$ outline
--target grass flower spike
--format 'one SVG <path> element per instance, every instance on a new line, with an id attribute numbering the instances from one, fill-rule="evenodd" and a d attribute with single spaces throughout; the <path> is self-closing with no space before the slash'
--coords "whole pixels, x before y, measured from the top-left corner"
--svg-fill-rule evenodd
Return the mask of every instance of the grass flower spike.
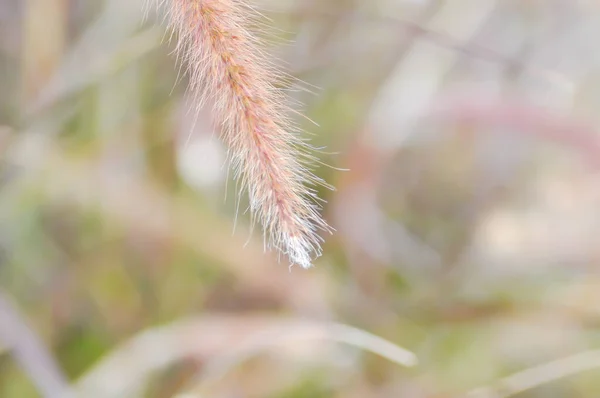
<path id="1" fill-rule="evenodd" d="M 265 235 L 266 247 L 273 247 L 289 257 L 291 263 L 310 268 L 313 259 L 321 254 L 319 230 L 331 231 L 319 214 L 320 208 L 315 190 L 309 187 L 324 183 L 310 171 L 310 146 L 299 137 L 297 128 L 287 115 L 291 112 L 286 94 L 276 86 L 283 76 L 262 49 L 261 41 L 250 30 L 259 14 L 243 0 L 162 0 L 168 8 L 170 25 L 178 36 L 177 52 L 190 77 L 190 88 L 196 96 L 200 108 L 207 100 L 214 104 L 213 112 L 222 129 L 222 137 L 229 149 L 229 156 L 236 180 L 241 181 L 241 189 L 248 192 L 250 212 L 253 221 L 260 221 Z"/>

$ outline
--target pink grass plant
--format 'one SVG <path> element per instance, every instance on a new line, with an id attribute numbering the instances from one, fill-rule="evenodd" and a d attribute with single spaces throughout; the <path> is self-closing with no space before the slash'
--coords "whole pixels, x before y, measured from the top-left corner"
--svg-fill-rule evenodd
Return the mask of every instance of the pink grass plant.
<path id="1" fill-rule="evenodd" d="M 312 173 L 310 167 L 315 160 L 310 154 L 312 147 L 300 137 L 298 129 L 288 116 L 292 111 L 287 94 L 277 86 L 285 77 L 265 53 L 260 39 L 250 31 L 260 15 L 244 0 L 160 0 L 167 7 L 171 27 L 177 36 L 177 53 L 190 78 L 190 88 L 196 97 L 198 108 L 208 101 L 214 104 L 213 113 L 222 130 L 222 137 L 228 148 L 235 179 L 241 182 L 240 192 L 248 190 L 249 208 L 253 224 L 257 219 L 263 227 L 266 248 L 273 247 L 289 257 L 290 262 L 306 268 L 311 266 L 312 260 L 321 254 L 319 230 L 331 232 L 330 228 L 319 214 L 320 207 L 314 186 L 325 183 Z"/>

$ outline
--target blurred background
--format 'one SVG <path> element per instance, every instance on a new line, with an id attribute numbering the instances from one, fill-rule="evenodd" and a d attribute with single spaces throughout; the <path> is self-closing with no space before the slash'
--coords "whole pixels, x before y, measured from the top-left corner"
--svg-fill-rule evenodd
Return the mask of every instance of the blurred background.
<path id="1" fill-rule="evenodd" d="M 0 0 L 0 398 L 57 397 L 200 397 L 398 397 L 421 398 L 470 397 L 600 397 L 600 244 L 600 2 L 589 0 L 255 0 L 256 6 L 270 21 L 269 50 L 287 71 L 305 83 L 289 90 L 317 126 L 299 119 L 318 147 L 326 147 L 318 173 L 338 190 L 322 190 L 325 218 L 338 232 L 325 238 L 324 253 L 312 269 L 291 268 L 273 252 L 264 253 L 261 232 L 251 232 L 247 214 L 236 215 L 236 186 L 227 170 L 226 154 L 206 108 L 197 115 L 163 22 L 165 14 L 139 0 Z"/>

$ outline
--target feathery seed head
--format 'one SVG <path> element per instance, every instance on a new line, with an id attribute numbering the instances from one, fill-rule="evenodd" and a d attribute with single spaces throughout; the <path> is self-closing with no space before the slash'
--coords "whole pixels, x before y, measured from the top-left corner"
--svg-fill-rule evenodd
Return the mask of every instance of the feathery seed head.
<path id="1" fill-rule="evenodd" d="M 299 137 L 293 123 L 287 116 L 290 110 L 286 104 L 288 98 L 275 85 L 283 75 L 272 64 L 262 50 L 260 40 L 248 30 L 257 13 L 241 0 L 160 0 L 167 3 L 171 26 L 178 36 L 176 50 L 190 77 L 190 88 L 197 97 L 199 107 L 209 98 L 214 105 L 214 113 L 222 128 L 222 137 L 229 149 L 229 154 L 235 177 L 241 181 L 241 187 L 248 192 L 252 220 L 258 220 L 262 226 L 268 245 L 288 256 L 292 263 L 307 268 L 311 266 L 311 260 L 321 254 L 319 230 L 330 231 L 330 228 L 320 216 L 315 194 L 304 184 L 325 184 L 311 173 L 307 164 L 310 158 L 306 153 L 312 148 Z"/>

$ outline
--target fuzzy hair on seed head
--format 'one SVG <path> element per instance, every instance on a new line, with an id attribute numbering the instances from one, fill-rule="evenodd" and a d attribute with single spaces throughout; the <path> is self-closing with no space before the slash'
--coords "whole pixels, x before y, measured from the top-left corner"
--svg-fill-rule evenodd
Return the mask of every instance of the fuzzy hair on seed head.
<path id="1" fill-rule="evenodd" d="M 315 160 L 310 154 L 312 147 L 300 138 L 298 129 L 288 115 L 292 110 L 288 104 L 290 98 L 276 85 L 285 77 L 264 52 L 261 40 L 250 30 L 259 15 L 246 0 L 158 0 L 167 10 L 169 23 L 177 38 L 176 52 L 190 79 L 189 88 L 195 96 L 198 108 L 210 101 L 213 105 L 213 113 L 221 128 L 221 135 L 228 148 L 230 163 L 234 171 L 234 178 L 240 182 L 240 191 L 247 190 L 252 222 L 258 221 L 263 229 L 267 248 L 272 247 L 287 256 L 292 263 L 306 268 L 310 267 L 313 259 L 321 255 L 319 230 L 332 232 L 320 215 L 320 208 L 314 185 L 327 185 L 312 173 L 311 164 Z"/>

